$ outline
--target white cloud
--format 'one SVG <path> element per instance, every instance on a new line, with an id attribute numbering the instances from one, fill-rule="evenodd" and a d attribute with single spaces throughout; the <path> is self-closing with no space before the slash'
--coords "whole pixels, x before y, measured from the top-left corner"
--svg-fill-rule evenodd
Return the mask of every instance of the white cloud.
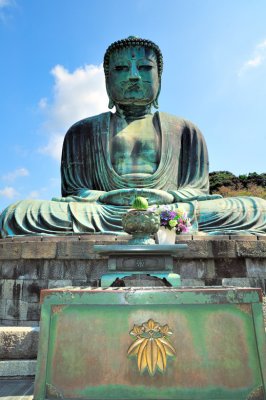
<path id="1" fill-rule="evenodd" d="M 41 98 L 38 104 L 38 105 L 40 109 L 45 109 L 47 106 L 47 98 Z"/>
<path id="2" fill-rule="evenodd" d="M 265 40 L 255 46 L 252 57 L 248 60 L 244 62 L 238 73 L 239 77 L 243 75 L 249 70 L 257 68 L 265 63 L 266 63 L 266 40 Z"/>
<path id="3" fill-rule="evenodd" d="M 60 160 L 61 158 L 62 147 L 64 136 L 64 134 L 51 134 L 51 135 L 46 146 L 39 148 L 39 151 L 44 154 L 46 154 L 57 160 Z"/>
<path id="4" fill-rule="evenodd" d="M 16 5 L 15 0 L 0 0 L 0 21 L 4 23 L 7 23 L 9 19 L 10 16 L 8 14 L 7 8 L 11 7 Z"/>
<path id="5" fill-rule="evenodd" d="M 12 187 L 6 187 L 2 189 L 0 189 L 0 196 L 7 197 L 8 199 L 12 199 L 18 195 L 18 192 Z"/>
<path id="6" fill-rule="evenodd" d="M 25 168 L 19 168 L 15 170 L 10 172 L 5 175 L 2 176 L 2 178 L 4 181 L 11 182 L 15 181 L 17 178 L 27 176 L 29 175 L 29 171 Z"/>
<path id="7" fill-rule="evenodd" d="M 38 199 L 40 196 L 40 191 L 36 190 L 32 190 L 34 191 L 31 191 L 27 197 L 27 198 L 34 199 Z"/>
<path id="8" fill-rule="evenodd" d="M 83 118 L 98 114 L 108 110 L 108 99 L 105 88 L 105 82 L 103 69 L 102 65 L 87 65 L 78 68 L 71 73 L 63 65 L 58 65 L 53 68 L 51 72 L 54 78 L 53 98 L 50 104 L 45 97 L 39 100 L 39 108 L 44 112 L 46 117 L 44 127 L 49 136 L 48 144 L 38 150 L 41 152 L 47 154 L 60 161 L 63 138 L 68 128 L 77 121 Z"/>
<path id="9" fill-rule="evenodd" d="M 0 8 L 2 8 L 10 6 L 14 4 L 14 1 L 10 0 L 0 0 Z"/>

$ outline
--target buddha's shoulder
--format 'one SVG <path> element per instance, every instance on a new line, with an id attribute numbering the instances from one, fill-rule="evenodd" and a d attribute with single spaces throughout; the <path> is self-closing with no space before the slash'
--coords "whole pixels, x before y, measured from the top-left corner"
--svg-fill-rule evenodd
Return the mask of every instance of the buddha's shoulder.
<path id="1" fill-rule="evenodd" d="M 181 129 L 186 129 L 192 130 L 199 131 L 199 128 L 192 122 L 182 117 L 173 115 L 168 113 L 163 112 L 159 112 L 160 120 L 163 122 L 169 123 Z"/>
<path id="2" fill-rule="evenodd" d="M 85 131 L 88 133 L 89 132 L 93 132 L 96 126 L 99 126 L 99 124 L 103 124 L 108 123 L 108 122 L 110 118 L 110 112 L 105 112 L 94 116 L 88 117 L 78 121 L 71 126 L 68 131 L 66 135 L 66 136 L 77 135 Z"/>

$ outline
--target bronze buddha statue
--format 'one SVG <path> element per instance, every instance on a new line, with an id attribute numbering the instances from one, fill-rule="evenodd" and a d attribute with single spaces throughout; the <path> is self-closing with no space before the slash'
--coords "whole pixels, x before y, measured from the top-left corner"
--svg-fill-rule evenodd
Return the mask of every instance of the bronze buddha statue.
<path id="1" fill-rule="evenodd" d="M 159 47 L 151 41 L 132 37 L 112 43 L 107 50 L 104 59 L 104 68 L 110 108 L 116 107 L 115 113 L 108 112 L 81 120 L 73 125 L 66 134 L 63 146 L 61 166 L 62 197 L 49 200 L 26 200 L 15 203 L 4 210 L 0 217 L 1 236 L 48 234 L 52 235 L 94 232 L 117 233 L 122 232 L 121 217 L 128 209 L 136 194 L 146 197 L 150 204 L 167 204 L 174 208 L 180 203 L 190 216 L 194 230 L 211 234 L 228 234 L 241 233 L 266 234 L 266 200 L 250 197 L 226 198 L 209 194 L 208 155 L 204 138 L 198 128 L 190 122 L 165 113 L 158 112 L 152 113 L 152 108 L 158 109 L 158 97 L 160 92 L 163 61 Z"/>

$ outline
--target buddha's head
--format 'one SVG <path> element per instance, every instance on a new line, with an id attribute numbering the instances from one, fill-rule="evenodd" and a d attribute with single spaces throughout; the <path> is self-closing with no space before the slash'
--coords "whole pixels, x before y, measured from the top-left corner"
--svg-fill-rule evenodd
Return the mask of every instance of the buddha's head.
<path id="1" fill-rule="evenodd" d="M 109 99 L 109 108 L 120 106 L 132 105 L 141 106 L 145 106 L 152 105 L 158 109 L 158 97 L 160 92 L 161 82 L 161 77 L 163 66 L 163 60 L 161 52 L 158 46 L 151 41 L 131 36 L 129 38 L 117 41 L 110 45 L 107 50 L 104 57 L 104 69 L 106 80 L 106 86 Z"/>

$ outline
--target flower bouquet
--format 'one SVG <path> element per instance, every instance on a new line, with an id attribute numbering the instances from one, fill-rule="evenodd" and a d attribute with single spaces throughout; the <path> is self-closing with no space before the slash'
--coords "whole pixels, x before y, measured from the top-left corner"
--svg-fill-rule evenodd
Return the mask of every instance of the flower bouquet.
<path id="1" fill-rule="evenodd" d="M 175 236 L 183 233 L 187 233 L 191 230 L 191 225 L 190 218 L 188 218 L 187 212 L 181 209 L 182 208 L 171 209 L 171 206 L 164 205 L 160 206 L 149 207 L 150 210 L 160 215 L 160 228 L 158 232 L 158 239 L 160 244 L 167 243 L 175 243 Z"/>

